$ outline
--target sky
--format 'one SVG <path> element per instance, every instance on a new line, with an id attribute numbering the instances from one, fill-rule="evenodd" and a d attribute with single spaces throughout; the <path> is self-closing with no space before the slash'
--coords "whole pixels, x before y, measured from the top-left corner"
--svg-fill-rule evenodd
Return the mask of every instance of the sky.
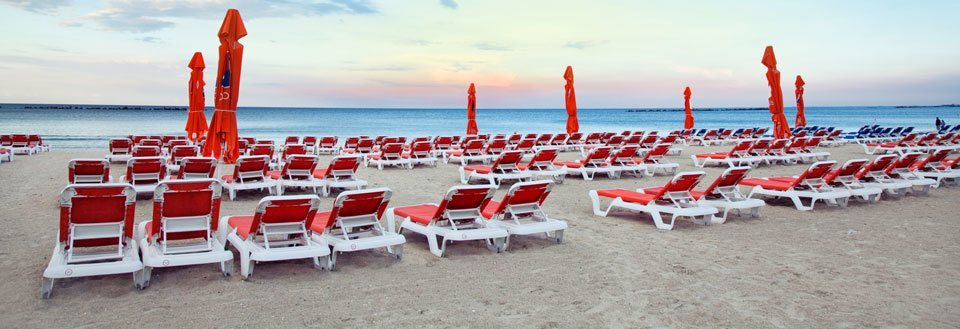
<path id="1" fill-rule="evenodd" d="M 806 106 L 921 105 L 960 103 L 960 46 L 955 33 L 960 30 L 960 0 L 902 1 L 810 1 L 454 0 L 320 0 L 316 1 L 106 0 L 0 0 L 0 103 L 43 103 L 187 105 L 188 62 L 196 50 L 205 54 L 208 95 L 214 87 L 218 41 L 216 34 L 227 8 L 239 8 L 249 34 L 240 41 L 245 47 L 239 106 L 338 107 L 464 107 L 468 84 L 476 82 L 479 108 L 563 108 L 563 73 L 567 65 L 573 65 L 578 104 L 583 108 L 682 107 L 682 90 L 691 86 L 693 107 L 766 107 L 769 91 L 760 59 L 767 44 L 775 47 L 787 105 L 791 105 L 796 74 L 804 76 Z"/>

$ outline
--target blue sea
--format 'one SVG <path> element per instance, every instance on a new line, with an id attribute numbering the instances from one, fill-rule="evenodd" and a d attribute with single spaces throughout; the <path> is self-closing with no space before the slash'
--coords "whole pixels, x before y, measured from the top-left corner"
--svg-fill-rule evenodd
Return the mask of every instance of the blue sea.
<path id="1" fill-rule="evenodd" d="M 241 136 L 280 140 L 289 135 L 382 135 L 415 136 L 449 134 L 464 134 L 465 126 L 465 109 L 308 108 L 281 108 L 251 107 L 238 109 L 238 123 Z M 0 133 L 38 133 L 55 148 L 104 148 L 108 139 L 133 134 L 182 134 L 187 112 L 179 110 L 110 109 L 78 108 L 85 106 L 63 105 L 56 109 L 24 104 L 2 104 L 0 108 Z M 913 126 L 920 130 L 933 130 L 935 117 L 939 116 L 950 124 L 960 124 L 960 107 L 897 108 L 893 107 L 809 107 L 806 111 L 808 125 L 833 126 L 848 131 L 855 130 L 864 125 Z M 682 127 L 684 113 L 675 109 L 579 109 L 580 131 L 675 130 Z M 481 109 L 477 119 L 481 133 L 555 133 L 565 130 L 566 115 L 563 109 Z M 751 126 L 770 127 L 770 114 L 765 110 L 710 109 L 694 112 L 697 128 L 741 127 Z M 785 113 L 792 125 L 795 114 L 795 108 L 786 108 Z M 212 115 L 212 108 L 206 112 L 208 120 Z"/>

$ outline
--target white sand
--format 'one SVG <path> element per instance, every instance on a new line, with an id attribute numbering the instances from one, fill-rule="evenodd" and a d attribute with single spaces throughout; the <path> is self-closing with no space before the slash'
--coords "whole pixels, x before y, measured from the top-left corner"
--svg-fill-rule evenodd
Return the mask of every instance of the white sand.
<path id="1" fill-rule="evenodd" d="M 760 219 L 729 219 L 726 224 L 705 226 L 682 222 L 672 231 L 658 231 L 648 217 L 628 214 L 606 218 L 593 216 L 587 194 L 589 189 L 651 187 L 667 181 L 665 176 L 586 182 L 574 177 L 555 189 L 546 203 L 547 213 L 570 222 L 565 244 L 557 245 L 534 238 L 513 238 L 508 253 L 494 254 L 474 243 L 453 244 L 443 259 L 429 253 L 425 239 L 408 232 L 405 259 L 400 263 L 377 251 L 340 255 L 336 272 L 316 271 L 307 260 L 260 264 L 249 282 L 221 276 L 217 265 L 156 269 L 149 289 L 136 291 L 128 275 L 57 281 L 51 300 L 38 298 L 40 276 L 48 260 L 57 234 L 57 195 L 66 182 L 68 159 L 99 157 L 105 152 L 72 150 L 17 157 L 16 162 L 0 164 L 0 320 L 0 327 L 273 327 L 277 326 L 360 327 L 644 327 L 956 327 L 960 321 L 960 188 L 939 188 L 925 197 L 913 197 L 867 205 L 854 202 L 846 209 L 820 207 L 812 212 L 800 212 L 785 204 L 763 207 Z M 360 174 L 373 184 L 394 189 L 393 207 L 439 200 L 448 187 L 459 184 L 455 165 L 441 165 L 436 169 L 362 169 Z M 261 195 L 245 193 L 236 201 L 224 201 L 221 215 L 252 214 Z M 757 168 L 750 176 L 797 174 L 804 165 Z M 692 170 L 689 154 L 730 147 L 688 147 L 682 156 L 669 158 Z M 857 146 L 830 149 L 835 161 L 864 156 Z M 138 202 L 137 221 L 148 219 L 151 201 Z M 124 166 L 113 165 L 112 174 L 119 178 Z M 712 180 L 722 169 L 708 169 L 708 180 Z M 324 210 L 332 207 L 333 198 L 324 198 Z M 574 153 L 565 153 L 563 159 L 574 159 Z"/>

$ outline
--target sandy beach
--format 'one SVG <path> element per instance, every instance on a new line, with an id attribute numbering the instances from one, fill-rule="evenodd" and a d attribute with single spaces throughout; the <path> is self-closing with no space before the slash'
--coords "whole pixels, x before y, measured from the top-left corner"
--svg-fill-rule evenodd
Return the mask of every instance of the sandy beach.
<path id="1" fill-rule="evenodd" d="M 104 150 L 57 150 L 0 165 L 0 224 L 0 286 L 2 327 L 222 327 L 304 326 L 319 327 L 614 327 L 738 327 L 742 328 L 849 327 L 956 327 L 960 322 L 960 218 L 960 188 L 939 188 L 924 196 L 866 204 L 854 202 L 846 209 L 822 207 L 808 213 L 780 203 L 762 208 L 760 219 L 732 218 L 726 224 L 703 226 L 683 221 L 672 231 L 657 230 L 648 216 L 628 213 L 606 218 L 592 215 L 587 190 L 599 188 L 635 188 L 661 185 L 668 177 L 583 180 L 571 177 L 553 191 L 545 206 L 550 215 L 570 222 L 563 245 L 535 238 L 514 238 L 507 253 L 495 254 L 475 243 L 454 243 L 442 259 L 429 254 L 425 238 L 408 232 L 405 258 L 399 263 L 379 251 L 341 254 L 336 271 L 316 271 L 307 260 L 260 264 L 250 281 L 223 277 L 215 265 L 155 269 L 150 288 L 138 292 L 127 275 L 57 281 L 52 299 L 42 301 L 38 295 L 41 274 L 49 259 L 57 231 L 57 196 L 66 183 L 66 165 L 70 158 L 99 158 Z M 395 192 L 391 207 L 438 201 L 449 186 L 459 185 L 456 166 L 441 164 L 438 168 L 388 169 L 362 168 L 360 174 L 374 186 L 391 188 Z M 221 215 L 251 215 L 262 194 L 244 193 L 235 201 L 223 201 Z M 686 147 L 682 156 L 669 156 L 685 170 L 693 170 L 690 153 L 728 149 L 721 147 Z M 752 171 L 751 176 L 796 174 L 805 166 L 766 166 Z M 832 161 L 864 157 L 858 145 L 830 148 Z M 151 202 L 142 196 L 137 205 L 137 222 L 148 219 Z M 707 168 L 709 181 L 721 172 L 721 168 Z M 116 180 L 124 168 L 113 164 L 111 171 Z M 323 198 L 323 211 L 332 207 L 333 198 Z M 574 159 L 579 153 L 562 153 L 562 159 Z"/>

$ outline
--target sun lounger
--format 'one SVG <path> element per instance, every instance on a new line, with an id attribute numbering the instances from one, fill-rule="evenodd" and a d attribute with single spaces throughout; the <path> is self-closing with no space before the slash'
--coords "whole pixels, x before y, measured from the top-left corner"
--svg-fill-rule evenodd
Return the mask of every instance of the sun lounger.
<path id="1" fill-rule="evenodd" d="M 875 187 L 883 190 L 883 194 L 891 197 L 898 198 L 906 195 L 907 191 L 911 189 L 913 185 L 905 181 L 894 179 L 886 174 L 886 169 L 899 157 L 892 154 L 887 154 L 879 156 L 865 165 L 864 168 L 855 174 L 855 178 L 859 179 L 864 186 L 869 187 Z"/>
<path id="2" fill-rule="evenodd" d="M 42 273 L 41 298 L 50 298 L 54 284 L 54 280 L 58 279 L 131 273 L 135 286 L 139 286 L 138 274 L 143 268 L 138 251 L 136 240 L 132 237 L 136 202 L 136 192 L 133 187 L 127 184 L 93 184 L 89 185 L 69 185 L 60 193 L 60 217 L 58 239 L 47 267 Z"/>
<path id="3" fill-rule="evenodd" d="M 438 163 L 438 158 L 434 155 L 434 151 L 432 143 L 428 141 L 417 141 L 412 144 L 409 154 L 407 154 L 411 166 L 422 165 L 428 165 L 436 167 Z"/>
<path id="4" fill-rule="evenodd" d="M 740 182 L 744 179 L 751 168 L 749 167 L 733 167 L 727 169 L 719 176 L 705 189 L 701 191 L 691 190 L 690 193 L 698 205 L 716 207 L 723 215 L 715 215 L 708 224 L 720 224 L 725 222 L 730 212 L 735 211 L 739 217 L 745 211 L 749 212 L 752 217 L 759 217 L 759 208 L 765 206 L 764 200 L 749 198 L 743 195 L 739 187 Z"/>
<path id="5" fill-rule="evenodd" d="M 336 199 L 332 210 L 317 214 L 310 229 L 315 242 L 329 246 L 332 250 L 327 268 L 334 270 L 338 253 L 384 248 L 398 259 L 402 259 L 405 237 L 392 230 L 385 229 L 381 223 L 381 219 L 391 198 L 392 192 L 386 188 L 342 192 Z"/>
<path id="6" fill-rule="evenodd" d="M 247 280 L 252 275 L 255 262 L 263 262 L 300 259 L 312 259 L 316 268 L 325 268 L 329 263 L 330 248 L 324 244 L 315 242 L 310 236 L 309 229 L 313 224 L 318 211 L 320 200 L 317 195 L 300 195 L 296 196 L 274 196 L 262 198 L 253 216 L 232 216 L 224 217 L 227 227 L 220 230 L 221 234 L 225 234 L 230 246 L 236 249 L 240 256 L 241 278 Z"/>
<path id="7" fill-rule="evenodd" d="M 748 197 L 752 198 L 756 195 L 790 199 L 798 210 L 805 211 L 813 210 L 816 201 L 823 201 L 829 205 L 845 207 L 851 194 L 844 189 L 836 189 L 825 182 L 823 178 L 837 162 L 835 161 L 821 161 L 813 164 L 798 176 L 788 177 L 750 178 L 742 179 L 741 185 L 753 187 Z M 809 205 L 803 204 L 802 199 L 809 199 Z"/>
<path id="8" fill-rule="evenodd" d="M 328 197 L 334 188 L 341 189 L 364 189 L 367 185 L 367 181 L 359 178 L 357 173 L 360 163 L 360 158 L 356 156 L 342 155 L 333 158 L 326 168 L 318 168 L 313 172 L 314 178 L 321 180 L 323 183 L 323 195 Z"/>
<path id="9" fill-rule="evenodd" d="M 117 139 L 111 139 L 109 143 L 109 148 L 110 152 L 105 158 L 110 162 L 125 162 L 132 157 L 132 150 L 133 144 L 129 139 L 123 138 L 119 138 Z"/>
<path id="10" fill-rule="evenodd" d="M 482 208 L 482 215 L 486 218 L 495 222 L 500 227 L 506 229 L 510 235 L 522 235 L 526 236 L 543 234 L 545 238 L 550 239 L 558 244 L 562 243 L 564 232 L 568 226 L 566 221 L 550 218 L 543 210 L 541 206 L 551 191 L 553 182 L 540 180 L 531 182 L 521 182 L 514 184 L 503 198 L 498 201 L 490 201 Z M 509 246 L 509 235 L 504 241 L 503 249 L 506 250 Z"/>
<path id="11" fill-rule="evenodd" d="M 723 152 L 704 153 L 691 155 L 694 165 L 701 168 L 708 166 L 725 164 L 729 167 L 733 167 L 747 165 L 754 166 L 762 159 L 758 157 L 750 155 L 749 151 L 753 142 L 749 141 L 738 141 L 729 151 Z"/>
<path id="12" fill-rule="evenodd" d="M 486 180 L 490 185 L 499 186 L 504 180 L 512 180 L 523 181 L 528 180 L 532 177 L 531 173 L 519 168 L 524 153 L 518 151 L 504 151 L 500 155 L 491 165 L 472 165 L 462 166 L 458 168 L 460 174 L 461 182 L 468 185 L 474 179 L 479 179 Z"/>
<path id="13" fill-rule="evenodd" d="M 188 157 L 197 157 L 199 154 L 199 150 L 196 146 L 182 145 L 180 146 L 176 146 L 172 148 L 167 161 L 167 168 L 170 174 L 174 174 L 178 172 L 181 164 L 182 159 Z"/>
<path id="14" fill-rule="evenodd" d="M 367 155 L 365 158 L 365 165 L 369 166 L 372 164 L 376 164 L 379 170 L 383 170 L 384 166 L 396 166 L 403 168 L 412 169 L 413 165 L 409 157 L 403 155 L 403 144 L 399 143 L 389 143 L 380 148 L 380 153 Z"/>
<path id="15" fill-rule="evenodd" d="M 695 222 L 703 224 L 711 222 L 713 217 L 719 211 L 715 207 L 697 205 L 690 192 L 700 181 L 706 173 L 698 171 L 696 172 L 682 172 L 677 174 L 662 187 L 647 189 L 632 190 L 620 189 L 613 189 L 593 190 L 589 191 L 594 214 L 600 216 L 606 217 L 612 212 L 619 209 L 648 213 L 653 219 L 655 224 L 658 229 L 672 230 L 678 218 L 691 218 Z M 601 205 L 601 197 L 611 199 L 610 203 L 603 209 Z M 663 218 L 664 214 L 670 215 L 669 222 L 665 222 Z"/>
<path id="16" fill-rule="evenodd" d="M 655 175 L 658 171 L 662 171 L 665 174 L 674 175 L 677 171 L 679 167 L 679 163 L 667 162 L 665 157 L 670 148 L 670 144 L 657 144 L 642 156 L 642 157 L 634 159 L 635 163 L 643 165 L 647 168 L 647 175 L 651 176 Z"/>
<path id="17" fill-rule="evenodd" d="M 120 181 L 126 183 L 131 184 L 135 189 L 137 193 L 152 193 L 156 188 L 157 184 L 165 178 L 167 172 L 166 167 L 166 162 L 164 158 L 157 156 L 155 157 L 136 157 L 129 159 L 127 163 L 126 174 L 120 177 Z"/>
<path id="18" fill-rule="evenodd" d="M 336 154 L 340 151 L 337 147 L 338 138 L 335 136 L 324 136 L 320 138 L 320 139 L 316 147 L 316 152 L 319 154 Z"/>
<path id="19" fill-rule="evenodd" d="M 323 180 L 315 178 L 313 173 L 316 169 L 318 162 L 317 156 L 309 155 L 289 155 L 280 171 L 268 171 L 269 178 L 277 182 L 277 195 L 283 195 L 287 188 L 304 188 L 311 189 L 314 194 L 320 194 L 325 184 Z"/>
<path id="20" fill-rule="evenodd" d="M 555 165 L 564 167 L 567 175 L 581 175 L 586 180 L 592 180 L 599 173 L 606 174 L 608 178 L 619 178 L 620 172 L 618 167 L 611 166 L 607 160 L 613 148 L 609 146 L 601 146 L 591 149 L 585 158 L 578 161 L 562 161 L 554 162 Z"/>
<path id="21" fill-rule="evenodd" d="M 277 195 L 279 188 L 277 182 L 269 177 L 267 173 L 269 169 L 269 158 L 266 156 L 240 156 L 236 162 L 233 174 L 222 176 L 223 188 L 227 190 L 231 200 L 235 200 L 237 191 L 248 190 L 267 190 L 269 194 Z"/>
<path id="22" fill-rule="evenodd" d="M 134 146 L 132 150 L 132 158 L 143 157 L 161 157 L 162 153 L 159 146 Z"/>
<path id="23" fill-rule="evenodd" d="M 937 184 L 937 180 L 923 177 L 915 173 L 911 167 L 920 160 L 923 153 L 911 152 L 903 155 L 898 158 L 885 169 L 886 174 L 891 178 L 911 183 L 912 187 L 908 192 L 915 194 L 921 194 L 926 195 L 931 187 Z"/>
<path id="24" fill-rule="evenodd" d="M 176 175 L 176 179 L 184 180 L 185 179 L 211 179 L 215 178 L 215 173 L 217 168 L 218 162 L 216 159 L 208 157 L 186 157 L 181 160 L 181 165 Z"/>
<path id="25" fill-rule="evenodd" d="M 110 173 L 110 166 L 108 161 L 104 159 L 72 159 L 68 165 L 68 180 L 69 184 L 92 184 L 108 183 L 113 182 Z"/>
<path id="26" fill-rule="evenodd" d="M 653 175 L 649 171 L 649 169 L 646 164 L 638 163 L 634 160 L 638 153 L 639 146 L 635 145 L 624 145 L 613 151 L 608 159 L 610 165 L 619 169 L 619 175 L 623 175 L 624 173 L 628 173 L 635 177 L 641 177 L 645 175 Z"/>
<path id="27" fill-rule="evenodd" d="M 489 156 L 483 152 L 484 141 L 477 139 L 473 139 L 465 143 L 461 149 L 457 150 L 451 150 L 444 153 L 444 162 L 449 163 L 452 161 L 456 161 L 462 166 L 474 161 L 479 162 L 486 162 L 489 158 Z"/>
<path id="28" fill-rule="evenodd" d="M 223 274 L 227 276 L 231 275 L 233 264 L 233 254 L 225 248 L 226 241 L 218 240 L 219 216 L 221 197 L 221 184 L 213 179 L 184 181 L 164 181 L 159 184 L 154 194 L 154 209 L 152 219 L 139 223 L 137 235 L 144 267 L 139 279 L 141 289 L 150 285 L 152 268 L 208 264 L 219 264 Z"/>
<path id="29" fill-rule="evenodd" d="M 545 149 L 539 151 L 533 155 L 528 163 L 524 164 L 525 163 L 518 164 L 518 169 L 526 171 L 531 174 L 531 178 L 536 178 L 547 177 L 553 180 L 555 183 L 562 184 L 566 175 L 566 169 L 562 166 L 558 166 L 554 164 L 558 150 L 550 149 Z"/>
<path id="30" fill-rule="evenodd" d="M 431 253 L 439 257 L 443 256 L 448 242 L 455 241 L 483 241 L 490 250 L 498 253 L 503 251 L 509 232 L 495 223 L 484 218 L 481 211 L 494 195 L 495 188 L 490 186 L 457 186 L 449 189 L 440 204 L 424 204 L 387 209 L 388 226 L 391 230 L 395 229 L 397 219 L 403 218 L 399 231 L 408 230 L 426 236 Z"/>
<path id="31" fill-rule="evenodd" d="M 856 177 L 856 173 L 862 170 L 868 163 L 869 159 L 853 159 L 846 162 L 838 168 L 830 171 L 824 177 L 824 181 L 834 187 L 847 189 L 853 199 L 873 203 L 878 201 L 882 193 L 882 189 L 877 187 L 867 187 Z"/>

